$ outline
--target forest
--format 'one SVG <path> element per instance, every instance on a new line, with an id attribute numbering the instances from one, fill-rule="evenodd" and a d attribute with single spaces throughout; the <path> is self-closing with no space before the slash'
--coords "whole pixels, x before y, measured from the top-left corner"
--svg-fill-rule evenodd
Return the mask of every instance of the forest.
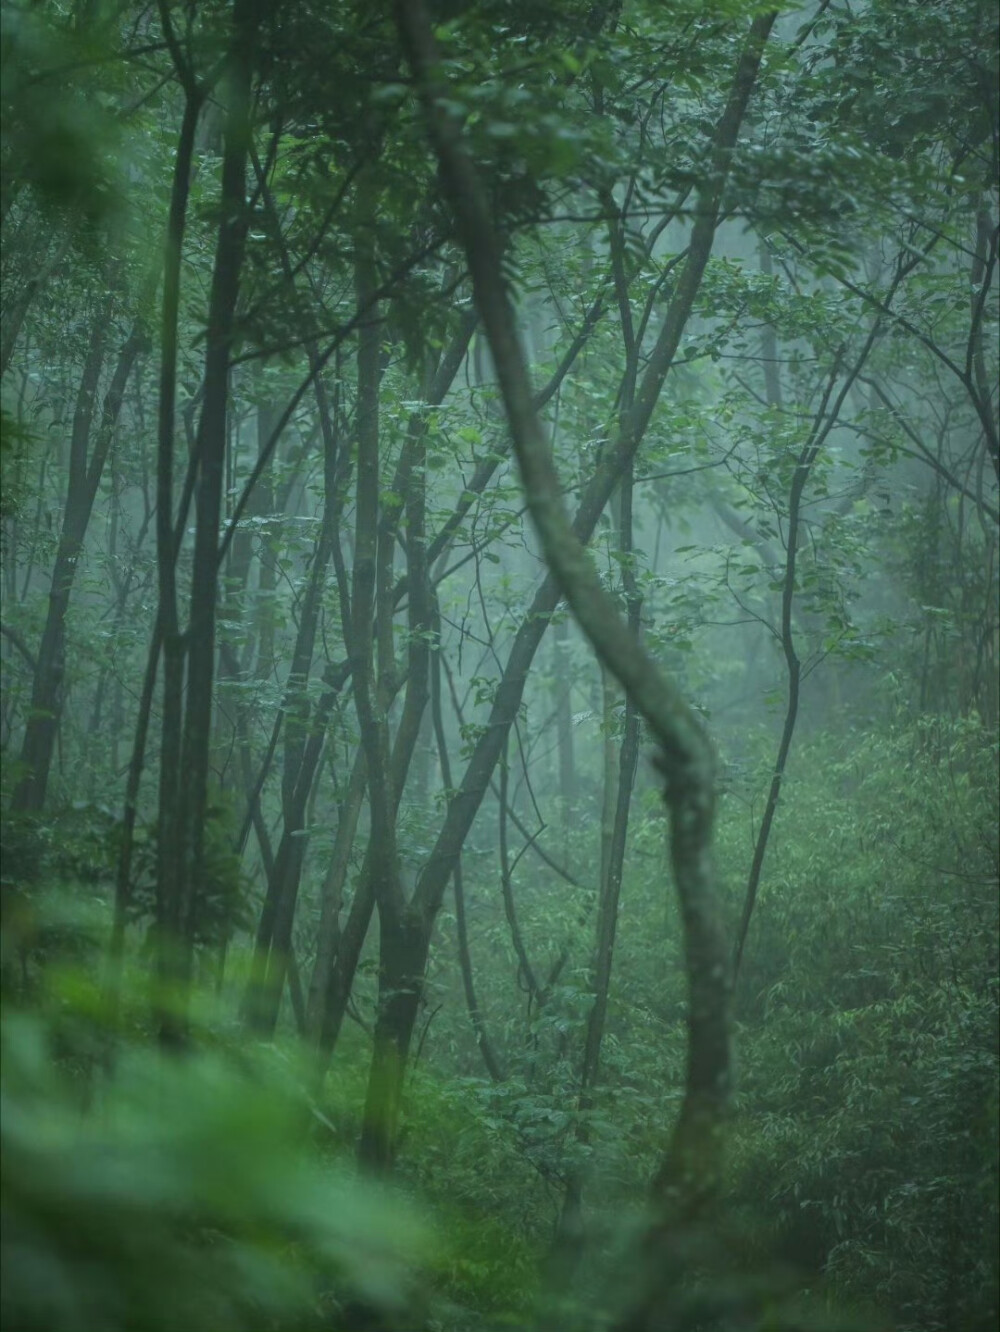
<path id="1" fill-rule="evenodd" d="M 2 1332 L 994 1332 L 1000 1322 L 1000 850 L 998 846 L 1000 18 L 989 0 L 139 0 L 2 0 L 0 187 L 2 934 Z"/>

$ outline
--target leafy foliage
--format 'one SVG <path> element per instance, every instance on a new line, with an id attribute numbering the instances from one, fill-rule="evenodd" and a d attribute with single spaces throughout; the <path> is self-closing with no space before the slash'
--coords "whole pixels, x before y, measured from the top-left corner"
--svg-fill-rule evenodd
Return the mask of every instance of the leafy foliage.
<path id="1" fill-rule="evenodd" d="M 93 1327 L 161 1332 L 183 1326 L 214 1332 L 256 1328 L 329 1326 L 353 1300 L 391 1316 L 413 1308 L 412 1265 L 427 1249 L 427 1234 L 397 1198 L 378 1195 L 342 1167 L 310 1158 L 301 1144 L 309 1112 L 275 1067 L 238 1067 L 230 1057 L 205 1054 L 169 1064 L 148 1050 L 119 1051 L 113 1079 L 102 1084 L 99 1108 L 81 1118 L 80 1093 L 64 1063 L 53 1061 L 44 1025 L 29 1016 L 7 1015 L 3 1029 L 3 1321 L 11 1329 L 64 1332 Z"/>
<path id="2" fill-rule="evenodd" d="M 657 781 L 643 755 L 631 788 L 626 704 L 547 589 L 465 264 L 388 3 L 222 0 L 143 5 L 3 0 L 2 502 L 3 1322 L 14 1329 L 466 1332 L 493 1327 L 608 1332 L 642 1283 L 647 1203 L 688 1079 L 687 973 Z M 832 1 L 778 17 L 731 152 L 717 147 L 758 3 L 429 0 L 449 112 L 487 192 L 543 426 L 565 495 L 608 590 L 703 719 L 719 750 L 717 865 L 727 931 L 736 939 L 758 844 L 760 879 L 733 1003 L 738 1068 L 725 1197 L 712 1223 L 677 1238 L 673 1291 L 644 1323 L 707 1332 L 984 1332 L 997 1324 L 998 623 L 996 14 L 987 0 Z M 591 489 L 631 442 L 639 447 L 592 525 Z M 348 1160 L 376 1129 L 391 1188 Z M 725 175 L 712 251 L 695 281 L 708 199 Z M 616 820 L 628 808 L 619 900 L 611 906 Z M 677 345 L 660 384 L 648 370 L 672 339 Z M 797 705 L 778 788 L 774 754 Z"/>

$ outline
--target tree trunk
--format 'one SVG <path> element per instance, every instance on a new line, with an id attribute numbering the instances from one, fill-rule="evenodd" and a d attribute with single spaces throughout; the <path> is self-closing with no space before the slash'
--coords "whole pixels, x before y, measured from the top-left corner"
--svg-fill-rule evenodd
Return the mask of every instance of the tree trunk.
<path id="1" fill-rule="evenodd" d="M 883 318 L 881 313 L 874 321 L 863 346 L 834 399 L 834 391 L 842 366 L 844 347 L 838 351 L 826 386 L 806 440 L 797 456 L 789 491 L 786 544 L 781 607 L 781 644 L 786 663 L 787 686 L 785 719 L 769 786 L 767 802 L 756 840 L 733 956 L 732 968 L 734 981 L 738 978 L 758 891 L 769 837 L 778 806 L 785 769 L 798 716 L 802 670 L 795 643 L 793 620 L 802 500 L 811 469 L 820 451 L 839 419 L 844 403 L 880 334 Z M 909 265 L 915 262 L 911 257 L 899 265 L 886 302 L 888 306 Z"/>
<path id="2" fill-rule="evenodd" d="M 166 977 L 185 989 L 190 979 L 204 862 L 215 657 L 220 525 L 226 450 L 230 359 L 248 221 L 245 182 L 250 134 L 251 58 L 257 15 L 251 0 L 235 0 L 232 10 L 232 39 L 224 82 L 225 111 L 219 221 L 208 310 L 202 403 L 196 439 L 195 531 L 188 625 L 182 641 L 177 620 L 172 568 L 161 571 L 161 611 L 164 635 L 164 701 L 158 863 L 161 967 Z M 165 326 L 170 315 L 172 344 L 169 359 L 165 348 L 161 397 L 161 466 L 164 484 L 158 501 L 167 511 L 157 519 L 169 529 L 176 369 L 176 303 L 164 311 Z M 179 225 L 171 230 L 171 242 L 180 245 L 186 206 L 187 172 L 171 204 L 179 213 Z M 164 1040 L 183 1039 L 183 1020 L 163 1025 Z M 189 153 L 197 118 L 190 124 L 186 113 Z M 179 287 L 174 283 L 171 302 L 176 302 Z M 179 265 L 180 253 L 169 255 Z"/>
<path id="3" fill-rule="evenodd" d="M 57 728 L 64 672 L 64 646 L 65 618 L 82 538 L 88 515 L 84 491 L 87 455 L 105 348 L 111 302 L 105 302 L 97 313 L 77 394 L 70 447 L 69 474 L 61 533 L 52 576 L 46 621 L 35 663 L 30 710 L 21 751 L 24 772 L 11 799 L 14 812 L 38 812 L 43 805 Z"/>
<path id="4" fill-rule="evenodd" d="M 453 879 L 456 913 L 456 929 L 460 967 L 467 1008 L 479 1048 L 489 1075 L 494 1082 L 502 1082 L 504 1075 L 501 1064 L 486 1026 L 476 994 L 468 937 L 465 896 L 460 856 L 456 862 Z M 441 673 L 440 618 L 435 616 L 437 647 L 432 675 L 431 700 L 432 719 L 445 791 L 451 790 L 451 771 L 441 706 Z"/>
<path id="5" fill-rule="evenodd" d="M 623 738 L 619 748 L 617 770 L 607 776 L 615 794 L 607 852 L 602 857 L 602 874 L 592 975 L 593 1003 L 588 1017 L 580 1079 L 576 1139 L 582 1146 L 589 1143 L 589 1114 L 594 1104 L 594 1091 L 599 1076 L 601 1051 L 606 1024 L 630 811 L 639 754 L 640 719 L 631 697 L 626 697 Z M 633 479 L 631 468 L 622 485 L 620 508 L 620 547 L 622 555 L 622 577 L 628 610 L 627 625 L 636 642 L 640 640 L 642 598 L 631 561 L 633 550 Z M 573 1170 L 569 1178 L 556 1242 L 557 1262 L 564 1280 L 568 1279 L 581 1252 L 583 1170 Z"/>
<path id="6" fill-rule="evenodd" d="M 98 315 L 79 387 L 71 441 L 69 477 L 62 527 L 53 571 L 46 620 L 37 657 L 32 688 L 31 708 L 21 751 L 24 773 L 11 799 L 14 811 L 37 813 L 43 807 L 62 706 L 66 621 L 73 585 L 95 501 L 121 409 L 127 381 L 148 337 L 138 319 L 121 349 L 103 403 L 100 422 L 91 450 L 90 441 L 98 384 L 104 359 L 109 304 L 104 305 Z"/>
<path id="7" fill-rule="evenodd" d="M 642 1287 L 618 1327 L 643 1332 L 663 1319 L 670 1284 L 663 1271 L 672 1238 L 704 1214 L 721 1185 L 721 1142 L 730 1082 L 728 996 L 725 941 L 719 924 L 710 852 L 714 805 L 714 758 L 699 719 L 622 622 L 563 507 L 561 486 L 533 404 L 523 353 L 504 286 L 499 245 L 481 183 L 443 98 L 447 88 L 427 15 L 420 0 L 396 0 L 396 19 L 439 166 L 441 183 L 469 263 L 475 298 L 490 344 L 526 495 L 548 564 L 600 660 L 617 676 L 658 744 L 671 823 L 671 854 L 684 927 L 689 986 L 689 1058 L 683 1107 L 652 1191 L 657 1215 L 646 1236 Z M 727 164 L 722 149 L 735 143 L 775 14 L 755 17 L 739 61 L 730 96 L 717 133 L 710 180 L 701 190 L 690 254 L 677 291 L 701 281 L 691 262 L 711 245 Z M 664 341 L 663 331 L 629 417 L 628 444 L 637 442 L 676 349 L 673 333 Z"/>
<path id="8" fill-rule="evenodd" d="M 411 910 L 405 910 L 396 917 L 380 912 L 379 975 L 379 998 L 374 1040 L 373 1061 L 369 1079 L 359 1151 L 361 1163 L 376 1173 L 386 1173 L 392 1165 L 397 1139 L 404 1078 L 412 1035 L 418 1013 L 429 946 L 429 931 L 424 920 Z"/>
<path id="9" fill-rule="evenodd" d="M 572 713 L 572 673 L 570 663 L 568 623 L 563 617 L 553 623 L 553 662 L 555 678 L 559 789 L 560 796 L 563 803 L 563 817 L 564 827 L 567 832 L 572 823 L 572 817 L 577 795 L 577 788 Z"/>
<path id="10" fill-rule="evenodd" d="M 178 342 L 181 272 L 194 143 L 202 98 L 185 85 L 185 102 L 175 159 L 165 246 L 164 290 L 161 315 L 161 349 L 157 433 L 156 510 L 158 605 L 154 635 L 162 644 L 163 671 L 155 913 L 159 977 L 165 985 L 171 978 L 173 941 L 180 932 L 179 899 L 183 857 L 179 802 L 183 700 L 184 646 L 180 630 L 175 566 L 179 550 L 174 524 L 174 468 Z M 162 1040 L 174 1044 L 177 1025 L 157 1000 Z M 152 647 L 148 675 L 156 670 Z M 187 474 L 193 479 L 197 465 L 194 458 Z"/>
<path id="11" fill-rule="evenodd" d="M 316 957 L 310 983 L 307 1008 L 307 1030 L 320 1046 L 320 1035 L 326 1020 L 329 1024 L 328 1031 L 335 1025 L 339 1028 L 339 1019 L 334 1019 L 329 1012 L 331 997 L 331 981 L 341 943 L 340 917 L 349 865 L 366 787 L 366 770 L 363 750 L 359 749 L 356 754 L 346 794 L 339 806 L 337 828 L 322 890 Z"/>

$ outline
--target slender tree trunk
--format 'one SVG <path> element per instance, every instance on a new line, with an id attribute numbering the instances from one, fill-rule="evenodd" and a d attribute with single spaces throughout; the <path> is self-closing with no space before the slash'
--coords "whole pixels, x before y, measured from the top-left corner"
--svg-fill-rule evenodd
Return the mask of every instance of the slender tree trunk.
<path id="1" fill-rule="evenodd" d="M 611 726 L 612 678 L 607 668 L 602 668 L 605 736 L 604 808 L 602 821 L 601 874 L 595 948 L 591 979 L 593 1002 L 588 1018 L 580 1078 L 575 1135 L 579 1147 L 590 1145 L 589 1114 L 593 1107 L 610 994 L 611 974 L 630 809 L 638 757 L 640 733 L 639 717 L 633 698 L 626 696 L 623 736 L 615 763 Z M 625 369 L 619 396 L 621 417 L 625 418 L 632 409 L 638 376 L 638 348 L 625 273 L 625 241 L 623 220 L 617 216 L 611 223 L 610 245 L 625 357 Z M 579 1166 L 570 1170 L 552 1257 L 553 1276 L 558 1289 L 568 1285 L 582 1251 L 583 1227 L 582 1209 L 584 1170 Z M 642 600 L 634 570 L 633 509 L 634 471 L 630 465 L 621 485 L 619 513 L 619 548 L 623 590 L 627 606 L 627 630 L 636 644 L 640 643 Z"/>
<path id="2" fill-rule="evenodd" d="M 378 1174 L 390 1169 L 395 1155 L 404 1079 L 412 1036 L 420 1004 L 430 940 L 430 933 L 423 919 L 410 908 L 395 914 L 379 912 L 379 1003 L 375 1030 L 373 1058 L 366 1097 L 359 1155 L 361 1163 Z"/>
<path id="3" fill-rule="evenodd" d="M 351 777 L 346 807 L 342 812 L 324 893 L 316 962 L 310 989 L 310 1007 L 319 1050 L 318 1077 L 322 1077 L 339 1034 L 360 952 L 374 906 L 370 853 L 366 855 L 345 929 L 340 933 L 339 918 L 350 850 L 354 840 L 367 771 L 366 748 L 360 748 Z M 419 733 L 426 692 L 426 670 L 419 655 L 428 651 L 425 630 L 411 637 L 406 700 L 394 743 L 391 762 L 393 811 L 398 805 Z M 430 390 L 431 405 L 442 400 L 459 362 L 446 356 Z M 426 612 L 420 597 L 410 602 L 411 623 L 416 625 Z M 393 494 L 405 489 L 402 462 L 393 481 Z M 384 710 L 392 700 L 383 681 L 380 704 Z M 422 419 L 413 418 L 410 424 L 411 441 L 415 429 L 423 429 Z M 352 642 L 351 616 L 348 612 L 345 637 Z M 337 580 L 346 588 L 346 574 L 341 563 Z M 418 560 L 420 542 L 409 542 Z M 458 338 L 467 342 L 468 330 L 459 330 Z M 341 601 L 349 606 L 350 598 L 342 588 Z M 414 475 L 422 476 L 422 467 Z M 339 557 L 335 546 L 335 564 Z"/>
<path id="4" fill-rule="evenodd" d="M 222 169 L 221 210 L 208 312 L 203 400 L 195 447 L 198 457 L 198 477 L 195 493 L 195 530 L 189 610 L 187 668 L 179 805 L 184 859 L 178 889 L 180 962 L 182 974 L 188 975 L 202 875 L 212 721 L 219 561 L 219 538 L 226 452 L 230 354 L 247 226 L 245 184 L 249 128 L 250 71 L 247 32 L 239 30 L 248 23 L 247 5 L 238 0 L 233 10 L 238 45 L 229 82 Z"/>
<path id="5" fill-rule="evenodd" d="M 507 819 L 510 811 L 508 794 L 509 780 L 509 755 L 508 734 L 505 738 L 504 749 L 500 761 L 498 804 L 498 852 L 500 865 L 501 895 L 512 944 L 518 961 L 517 983 L 527 992 L 529 1017 L 533 1006 L 541 1004 L 541 989 L 530 960 L 517 915 L 512 882 L 512 870 L 509 852 Z"/>
<path id="6" fill-rule="evenodd" d="M 599 905 L 593 981 L 594 1002 L 588 1020 L 580 1087 L 580 1110 L 585 1114 L 593 1104 L 593 1089 L 598 1079 L 601 1049 L 606 1022 L 629 818 L 639 751 L 640 733 L 639 715 L 633 701 L 626 697 L 624 727 L 615 777 L 615 802 L 610 843 Z M 641 598 L 633 572 L 626 562 L 632 553 L 632 474 L 623 483 L 621 502 L 621 548 L 625 557 L 624 578 L 628 610 L 627 625 L 636 642 L 640 636 Z"/>
<path id="7" fill-rule="evenodd" d="M 599 882 L 602 890 L 608 876 L 615 810 L 617 802 L 617 768 L 614 737 L 614 707 L 618 697 L 614 678 L 607 669 L 601 668 L 602 761 L 602 796 L 600 826 Z"/>
<path id="8" fill-rule="evenodd" d="M 467 1007 L 480 1052 L 490 1077 L 495 1082 L 503 1081 L 504 1075 L 500 1061 L 488 1031 L 476 994 L 468 936 L 464 887 L 459 856 L 454 870 L 454 885 L 456 912 L 456 928 L 460 966 Z M 440 619 L 436 617 L 437 646 L 432 676 L 431 701 L 432 717 L 444 787 L 447 792 L 451 789 L 451 771 L 441 705 L 441 670 Z"/>
<path id="9" fill-rule="evenodd" d="M 985 204 L 981 203 L 976 212 L 975 252 L 972 263 L 971 279 L 972 301 L 969 355 L 971 366 L 967 368 L 967 386 L 981 421 L 985 444 L 996 478 L 1000 482 L 1000 427 L 998 423 L 995 384 L 986 368 L 984 350 L 983 323 L 988 295 L 992 287 L 998 259 L 998 230 Z"/>
<path id="10" fill-rule="evenodd" d="M 359 1151 L 362 1162 L 380 1172 L 391 1166 L 412 1025 L 419 1007 L 432 926 L 415 903 L 406 903 L 399 875 L 394 822 L 430 693 L 430 636 L 434 622 L 434 607 L 429 585 L 426 528 L 426 422 L 422 412 L 412 414 L 391 493 L 405 495 L 408 613 L 406 692 L 397 733 L 389 760 L 387 707 L 398 680 L 391 635 L 393 596 L 391 551 L 399 518 L 387 506 L 376 532 L 378 443 L 377 363 L 363 327 L 358 350 L 358 482 L 354 580 L 351 625 L 355 693 L 368 773 L 371 832 L 366 862 L 380 923 L 379 997 L 374 1039 L 375 1043 Z M 463 358 L 473 324 L 463 318 L 449 349 L 423 386 L 422 397 L 430 405 L 440 404 Z M 372 290 L 373 256 L 363 244 L 358 251 L 358 307 L 366 308 L 365 292 Z M 373 652 L 377 644 L 378 682 L 375 686 Z"/>
<path id="11" fill-rule="evenodd" d="M 351 855 L 365 793 L 367 775 L 363 750 L 359 749 L 356 754 L 346 793 L 339 806 L 337 828 L 322 890 L 316 957 L 310 984 L 307 1009 L 307 1030 L 319 1045 L 325 1015 L 329 1021 L 330 986 L 341 942 L 340 916 Z"/>
<path id="12" fill-rule="evenodd" d="M 174 527 L 174 468 L 179 311 L 182 257 L 195 137 L 202 98 L 185 86 L 185 102 L 175 161 L 165 247 L 164 290 L 161 315 L 161 350 L 157 434 L 156 509 L 158 608 L 155 632 L 162 644 L 163 669 L 156 891 L 156 919 L 159 973 L 163 983 L 170 978 L 172 940 L 180 933 L 179 898 L 183 858 L 179 802 L 183 692 L 184 648 L 180 630 L 176 578 L 177 545 Z M 160 1013 L 161 1032 L 165 1041 L 173 1041 L 174 1033 L 169 1014 Z"/>
<path id="13" fill-rule="evenodd" d="M 349 668 L 345 665 L 318 702 L 311 718 L 309 736 L 296 768 L 297 781 L 284 797 L 282 835 L 272 869 L 268 875 L 268 886 L 257 935 L 256 975 L 251 981 L 251 995 L 248 1009 L 255 1032 L 268 1038 L 274 1033 L 291 950 L 293 923 L 306 846 L 305 830 L 306 812 L 319 769 L 328 725 Z M 308 1025 L 303 1014 L 302 1027 Z"/>
<path id="14" fill-rule="evenodd" d="M 25 770 L 12 799 L 12 808 L 24 812 L 38 812 L 44 806 L 50 768 L 61 714 L 67 615 L 74 581 L 100 483 L 121 410 L 126 384 L 139 355 L 148 342 L 142 323 L 138 319 L 120 351 L 104 400 L 96 435 L 90 447 L 98 383 L 104 359 L 109 305 L 99 311 L 79 387 L 72 435 L 68 487 L 42 639 L 36 659 L 30 711 L 20 758 Z"/>
<path id="15" fill-rule="evenodd" d="M 338 1039 L 348 1004 L 356 970 L 375 907 L 374 885 L 366 855 L 358 880 L 345 926 L 342 931 L 338 931 L 337 948 L 325 980 L 317 1041 L 318 1053 L 316 1074 L 318 1083 L 322 1081 Z"/>
<path id="16" fill-rule="evenodd" d="M 196 441 L 195 531 L 188 627 L 180 639 L 172 558 L 161 559 L 161 618 L 164 640 L 164 695 L 158 869 L 161 970 L 183 992 L 190 980 L 204 862 L 215 657 L 220 525 L 226 450 L 230 358 L 247 227 L 245 183 L 250 134 L 251 67 L 257 14 L 253 0 L 235 0 L 232 9 L 232 37 L 224 83 L 224 120 L 219 223 L 209 299 L 202 401 Z M 164 312 L 165 333 L 161 401 L 159 524 L 164 557 L 170 548 L 174 400 L 177 357 L 177 303 L 180 278 L 175 278 Z M 189 176 L 190 150 L 197 121 L 197 102 L 189 95 L 181 134 L 188 164 L 178 163 L 167 256 L 179 266 Z M 169 1044 L 183 1039 L 183 1018 L 163 1022 L 162 1035 Z"/>
<path id="17" fill-rule="evenodd" d="M 838 350 L 827 384 L 807 438 L 798 455 L 790 484 L 781 611 L 781 641 L 787 672 L 786 711 L 763 818 L 757 836 L 733 956 L 732 968 L 734 983 L 739 974 L 758 891 L 769 837 L 778 806 L 785 769 L 797 721 L 801 682 L 801 664 L 795 645 L 793 612 L 797 582 L 796 571 L 800 533 L 802 499 L 812 466 L 838 420 L 845 401 L 881 333 L 883 318 L 881 313 L 874 321 L 863 346 L 834 399 L 834 390 L 841 372 L 844 348 Z M 886 302 L 887 309 L 906 271 L 916 261 L 909 259 L 899 265 Z"/>
<path id="18" fill-rule="evenodd" d="M 261 551 L 258 562 L 258 577 L 255 619 L 255 678 L 260 681 L 269 680 L 275 667 L 275 597 L 277 585 L 277 568 L 278 540 L 273 527 L 270 523 L 261 535 Z M 253 493 L 252 500 L 261 515 L 284 512 L 285 503 L 278 500 L 268 477 L 264 477 Z M 276 426 L 279 412 L 272 406 L 261 407 L 258 413 L 258 455 L 262 456 Z"/>
<path id="19" fill-rule="evenodd" d="M 63 648 L 66 612 L 85 526 L 85 483 L 87 454 L 105 351 L 110 302 L 105 302 L 97 312 L 76 398 L 70 447 L 69 474 L 61 534 L 52 576 L 46 622 L 35 664 L 30 711 L 20 757 L 25 770 L 12 797 L 12 810 L 19 812 L 38 812 L 43 805 L 57 729 L 64 672 Z"/>
<path id="20" fill-rule="evenodd" d="M 568 623 L 565 619 L 556 619 L 553 625 L 553 663 L 555 670 L 556 716 L 558 755 L 559 790 L 564 810 L 564 826 L 567 831 L 571 825 L 577 794 L 577 787 L 572 714 L 572 694 Z"/>
<path id="21" fill-rule="evenodd" d="M 308 349 L 315 373 L 313 381 L 324 448 L 324 505 L 322 526 L 314 557 L 313 573 L 303 604 L 283 709 L 286 714 L 284 766 L 282 784 L 283 828 L 274 881 L 270 881 L 257 938 L 257 971 L 264 970 L 263 987 L 255 1006 L 255 1028 L 265 1036 L 274 1033 L 287 964 L 291 954 L 292 929 L 306 847 L 304 832 L 305 811 L 316 784 L 329 720 L 352 668 L 350 658 L 338 670 L 327 672 L 328 687 L 313 710 L 308 701 L 307 687 L 318 629 L 327 565 L 335 549 L 339 550 L 343 484 L 349 465 L 342 462 L 338 402 L 330 403 L 318 369 L 318 350 L 312 343 Z M 308 1029 L 308 1019 L 304 1013 L 301 1025 Z"/>
<path id="22" fill-rule="evenodd" d="M 761 351 L 766 400 L 769 407 L 780 412 L 783 408 L 783 400 L 777 338 L 774 325 L 768 322 L 764 325 L 761 335 Z M 769 278 L 773 276 L 773 265 L 770 250 L 766 241 L 762 240 L 759 245 L 760 268 L 763 276 Z"/>
<path id="23" fill-rule="evenodd" d="M 316 340 L 307 339 L 306 345 L 323 444 L 324 468 L 324 504 L 320 535 L 314 551 L 312 572 L 299 616 L 298 630 L 281 711 L 285 721 L 281 793 L 283 826 L 278 852 L 268 873 L 268 884 L 257 932 L 254 969 L 248 989 L 246 1011 L 251 1024 L 262 1036 L 274 1034 L 285 977 L 293 980 L 290 969 L 292 929 L 306 847 L 303 835 L 306 810 L 316 787 L 327 725 L 351 666 L 328 677 L 328 688 L 314 710 L 309 703 L 308 689 L 329 560 L 340 540 L 339 521 L 342 499 L 340 412 L 337 396 L 331 406 L 322 376 L 323 360 Z M 291 287 L 295 276 L 265 174 L 255 155 L 252 160 L 286 279 Z M 308 1027 L 304 1003 L 300 1027 Z"/>
<path id="24" fill-rule="evenodd" d="M 114 915 L 109 951 L 110 965 L 109 987 L 112 1004 L 116 1004 L 121 961 L 123 955 L 127 910 L 131 892 L 131 870 L 139 791 L 144 769 L 153 698 L 163 645 L 163 628 L 159 613 L 153 626 L 139 702 L 132 751 L 129 764 L 123 808 L 120 845 L 117 858 Z M 188 466 L 172 537 L 172 545 L 175 562 L 182 542 L 193 493 L 195 467 L 192 458 Z"/>

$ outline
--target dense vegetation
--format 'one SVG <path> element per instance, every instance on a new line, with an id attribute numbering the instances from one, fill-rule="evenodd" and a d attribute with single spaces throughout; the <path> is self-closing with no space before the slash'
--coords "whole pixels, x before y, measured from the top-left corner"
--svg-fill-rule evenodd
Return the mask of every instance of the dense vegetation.
<path id="1" fill-rule="evenodd" d="M 329 3 L 318 0 L 3 0 L 2 274 L 3 1328 L 11 1332 L 464 1329 L 992 1332 L 1000 1316 L 998 1205 L 998 242 L 1000 147 L 997 15 L 989 0 L 824 0 L 773 10 L 743 0 Z"/>

